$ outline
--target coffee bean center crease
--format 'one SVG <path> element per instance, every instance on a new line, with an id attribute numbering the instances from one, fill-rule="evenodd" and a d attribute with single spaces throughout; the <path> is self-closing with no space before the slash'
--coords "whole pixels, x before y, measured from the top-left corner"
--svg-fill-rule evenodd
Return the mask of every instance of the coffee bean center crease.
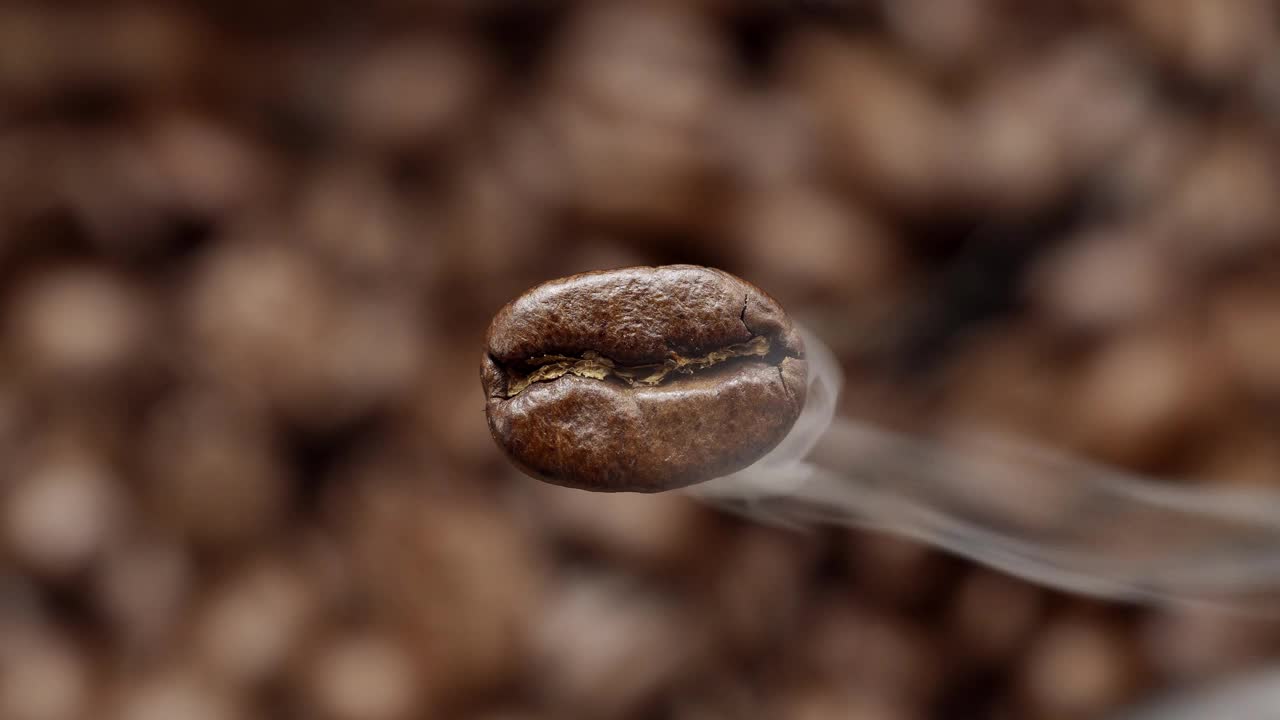
<path id="1" fill-rule="evenodd" d="M 577 357 L 558 355 L 546 355 L 530 358 L 521 369 L 509 368 L 506 396 L 510 398 L 519 394 L 535 383 L 552 381 L 567 375 L 600 380 L 615 378 L 629 385 L 658 385 L 674 375 L 688 375 L 734 359 L 769 356 L 772 348 L 770 338 L 763 336 L 757 336 L 746 342 L 729 345 L 695 357 L 685 357 L 673 352 L 663 363 L 632 365 L 621 364 L 590 350 Z"/>

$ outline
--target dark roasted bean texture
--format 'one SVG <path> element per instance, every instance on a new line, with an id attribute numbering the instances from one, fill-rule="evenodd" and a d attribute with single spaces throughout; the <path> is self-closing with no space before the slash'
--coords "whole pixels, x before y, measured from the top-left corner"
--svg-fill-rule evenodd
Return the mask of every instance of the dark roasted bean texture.
<path id="1" fill-rule="evenodd" d="M 540 284 L 500 310 L 489 327 L 482 371 L 489 425 L 495 440 L 525 473 L 555 484 L 591 490 L 654 492 L 686 486 L 740 470 L 766 454 L 787 434 L 803 407 L 807 370 L 802 343 L 790 320 L 775 301 L 753 285 L 719 270 L 676 264 L 586 273 Z"/>

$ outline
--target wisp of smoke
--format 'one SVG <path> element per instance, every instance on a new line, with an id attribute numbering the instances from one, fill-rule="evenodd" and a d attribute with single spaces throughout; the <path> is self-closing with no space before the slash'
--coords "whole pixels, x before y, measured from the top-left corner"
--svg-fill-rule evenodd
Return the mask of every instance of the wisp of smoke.
<path id="1" fill-rule="evenodd" d="M 1260 720 L 1275 717 L 1276 708 L 1280 707 L 1280 669 L 1272 668 L 1244 676 L 1232 678 L 1223 683 L 1187 692 L 1179 692 L 1137 708 L 1124 711 L 1114 716 L 1113 720 L 1203 720 L 1207 718 L 1220 718 L 1234 720 Z"/>
<path id="2" fill-rule="evenodd" d="M 831 352 L 812 333 L 804 333 L 811 372 L 806 408 L 792 431 L 774 451 L 748 469 L 689 489 L 698 497 L 761 520 L 800 528 L 829 522 L 905 535 L 1038 583 L 1075 593 L 1128 601 L 1207 605 L 1235 610 L 1264 612 L 1280 590 L 1280 494 L 1184 486 L 1137 476 L 1005 438 L 975 434 L 959 442 L 919 438 L 879 429 L 835 414 L 843 376 Z"/>

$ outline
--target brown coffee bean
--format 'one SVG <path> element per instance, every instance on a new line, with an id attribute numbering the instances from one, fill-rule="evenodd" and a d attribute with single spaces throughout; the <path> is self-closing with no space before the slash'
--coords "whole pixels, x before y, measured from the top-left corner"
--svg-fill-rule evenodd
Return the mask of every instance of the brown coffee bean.
<path id="1" fill-rule="evenodd" d="M 321 643 L 318 649 L 303 661 L 300 683 L 305 707 L 316 716 L 333 720 L 403 720 L 424 715 L 428 689 L 422 681 L 423 673 L 412 653 L 401 640 L 382 629 L 358 629 L 336 633 Z"/>
<path id="2" fill-rule="evenodd" d="M 555 717 L 614 718 L 634 717 L 708 662 L 712 645 L 707 624 L 696 624 L 685 606 L 624 575 L 604 573 L 567 576 L 558 581 L 530 633 L 531 679 Z"/>
<path id="3" fill-rule="evenodd" d="M 801 340 L 784 311 L 760 289 L 721 271 L 688 264 L 585 273 L 540 284 L 500 310 L 490 325 L 482 371 L 490 432 L 521 470 L 546 482 L 588 490 L 654 492 L 685 486 L 737 471 L 759 459 L 785 436 L 803 407 L 807 369 Z"/>
<path id="4" fill-rule="evenodd" d="M 1105 717 L 1134 698 L 1135 691 L 1142 686 L 1144 669 L 1126 627 L 1111 619 L 1080 612 L 1070 611 L 1054 620 L 1037 635 L 1034 645 L 1020 667 L 1017 682 L 1026 706 L 1018 716 L 1032 718 Z"/>

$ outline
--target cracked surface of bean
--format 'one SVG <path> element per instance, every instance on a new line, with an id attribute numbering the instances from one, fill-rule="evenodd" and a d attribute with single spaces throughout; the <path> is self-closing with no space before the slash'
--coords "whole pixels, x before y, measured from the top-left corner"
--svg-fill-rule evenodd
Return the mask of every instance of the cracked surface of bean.
<path id="1" fill-rule="evenodd" d="M 489 429 L 498 444 L 521 471 L 552 484 L 597 491 L 657 492 L 686 486 L 741 470 L 767 453 L 787 434 L 802 410 L 808 369 L 800 336 L 779 304 L 760 289 L 726 272 L 690 264 L 590 272 L 540 284 L 503 307 L 489 326 L 481 370 Z"/>

